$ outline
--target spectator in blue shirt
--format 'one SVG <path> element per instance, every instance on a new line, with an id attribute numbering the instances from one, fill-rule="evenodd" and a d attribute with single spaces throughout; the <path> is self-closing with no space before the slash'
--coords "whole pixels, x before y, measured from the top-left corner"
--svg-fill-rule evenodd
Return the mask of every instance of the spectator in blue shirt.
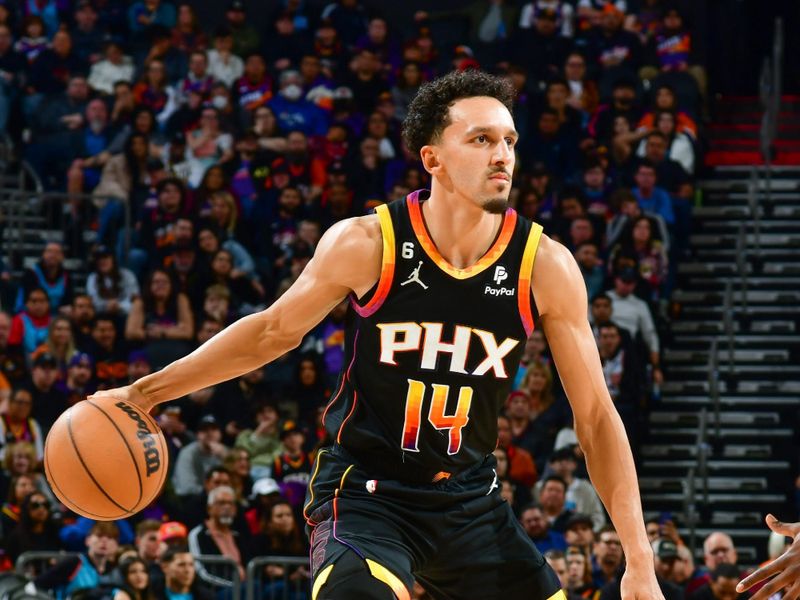
<path id="1" fill-rule="evenodd" d="M 328 127 L 327 116 L 324 111 L 313 103 L 303 98 L 303 81 L 299 72 L 292 70 L 282 72 L 279 83 L 280 87 L 279 92 L 268 104 L 269 108 L 274 112 L 280 128 L 285 131 L 300 131 L 308 136 L 323 136 L 327 133 Z"/>
<path id="2" fill-rule="evenodd" d="M 635 177 L 636 187 L 632 190 L 642 210 L 660 215 L 669 226 L 675 225 L 675 217 L 671 197 L 667 191 L 657 185 L 656 169 L 652 162 L 643 159 L 636 168 Z"/>
<path id="3" fill-rule="evenodd" d="M 140 0 L 132 5 L 128 11 L 128 19 L 130 31 L 135 34 L 140 33 L 154 25 L 159 25 L 164 27 L 171 28 L 175 25 L 176 19 L 176 13 L 175 8 L 172 4 L 161 2 L 161 0 Z"/>
<path id="4" fill-rule="evenodd" d="M 521 515 L 520 522 L 523 527 L 530 538 L 540 552 L 544 553 L 550 550 L 559 550 L 564 551 L 566 548 L 566 543 L 563 534 L 550 529 L 548 521 L 541 509 L 538 505 L 533 504 L 524 509 Z"/>

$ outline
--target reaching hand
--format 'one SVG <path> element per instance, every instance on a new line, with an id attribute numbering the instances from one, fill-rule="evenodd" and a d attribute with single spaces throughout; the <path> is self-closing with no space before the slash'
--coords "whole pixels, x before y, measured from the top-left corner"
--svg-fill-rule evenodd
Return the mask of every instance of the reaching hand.
<path id="1" fill-rule="evenodd" d="M 96 400 L 108 399 L 121 400 L 138 406 L 147 413 L 154 405 L 139 389 L 132 385 L 129 386 L 99 391 L 87 397 L 87 399 Z"/>
<path id="2" fill-rule="evenodd" d="M 794 542 L 783 554 L 774 560 L 758 569 L 743 580 L 737 586 L 737 592 L 741 593 L 749 589 L 756 584 L 774 576 L 774 578 L 761 588 L 750 600 L 765 600 L 780 590 L 784 590 L 783 600 L 797 600 L 800 596 L 800 522 L 792 523 L 783 523 L 769 513 L 765 519 L 769 528 L 776 533 L 793 538 Z"/>

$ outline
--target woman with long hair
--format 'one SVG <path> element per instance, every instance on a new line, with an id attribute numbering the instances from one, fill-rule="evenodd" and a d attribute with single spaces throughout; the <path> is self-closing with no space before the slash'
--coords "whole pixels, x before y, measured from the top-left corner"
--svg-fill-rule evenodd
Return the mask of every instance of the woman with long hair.
<path id="1" fill-rule="evenodd" d="M 35 491 L 26 495 L 20 506 L 19 520 L 16 526 L 5 539 L 6 552 L 14 563 L 23 552 L 34 551 L 57 551 L 62 548 L 59 536 L 60 525 L 53 515 L 51 505 L 47 497 L 40 492 Z"/>
<path id="2" fill-rule="evenodd" d="M 580 52 L 571 52 L 567 57 L 564 64 L 564 76 L 569 88 L 568 104 L 588 116 L 594 113 L 599 103 L 599 94 L 596 83 L 587 75 L 587 63 L 585 58 Z"/>
<path id="3" fill-rule="evenodd" d="M 264 295 L 254 285 L 252 280 L 242 276 L 234 276 L 232 253 L 224 249 L 220 249 L 213 256 L 210 263 L 210 269 L 202 285 L 203 290 L 216 284 L 226 287 L 230 293 L 230 305 L 235 312 L 242 316 L 260 310 L 264 300 Z"/>
<path id="4" fill-rule="evenodd" d="M 45 495 L 54 507 L 58 502 L 43 475 L 37 471 L 40 461 L 37 455 L 37 450 L 33 443 L 26 441 L 19 441 L 6 445 L 2 465 L 3 469 L 0 475 L 0 498 L 7 496 L 10 488 L 10 482 L 17 477 L 24 476 L 30 477 L 34 483 L 36 490 Z"/>
<path id="5" fill-rule="evenodd" d="M 32 418 L 33 398 L 29 389 L 22 387 L 13 391 L 4 412 L 0 412 L 0 439 L 4 443 L 0 448 L 0 458 L 4 457 L 6 453 L 12 451 L 17 443 L 24 442 L 32 445 L 35 449 L 35 464 L 43 460 L 43 448 L 44 436 L 40 426 L 36 419 Z"/>
<path id="6" fill-rule="evenodd" d="M 561 399 L 557 399 L 554 390 L 553 372 L 550 366 L 541 362 L 532 362 L 527 369 L 520 389 L 529 395 L 529 412 L 532 426 L 536 431 L 532 444 L 533 455 L 538 469 L 542 473 L 546 465 L 546 457 L 554 446 L 555 438 L 558 432 L 564 425 L 572 423 L 572 415 L 567 403 Z"/>
<path id="7" fill-rule="evenodd" d="M 395 105 L 395 116 L 401 121 L 405 119 L 408 111 L 408 107 L 424 81 L 423 71 L 418 63 L 413 61 L 405 61 L 398 73 L 396 83 L 391 90 L 392 97 Z"/>
<path id="8" fill-rule="evenodd" d="M 164 62 L 158 59 L 153 59 L 147 64 L 139 82 L 134 85 L 133 92 L 136 105 L 150 109 L 158 122 L 164 124 L 177 107 L 176 93 L 174 88 L 170 85 L 166 66 Z"/>
<path id="9" fill-rule="evenodd" d="M 34 479 L 32 475 L 24 474 L 13 477 L 10 483 L 6 500 L 0 510 L 0 532 L 4 533 L 14 531 L 21 518 L 23 500 L 30 494 L 36 492 L 36 488 Z"/>
<path id="10" fill-rule="evenodd" d="M 236 497 L 242 500 L 244 504 L 240 507 L 240 511 L 246 507 L 246 499 L 250 494 L 253 482 L 250 473 L 250 454 L 247 449 L 240 447 L 235 447 L 228 450 L 223 460 L 223 466 L 229 471 L 231 478 L 231 486 L 236 493 Z"/>
<path id="11" fill-rule="evenodd" d="M 297 412 L 296 417 L 304 424 L 310 428 L 315 425 L 317 410 L 320 406 L 324 406 L 329 398 L 330 390 L 327 389 L 318 356 L 314 353 L 309 352 L 302 355 L 298 362 L 297 369 L 292 387 L 289 393 L 293 406 Z"/>
<path id="12" fill-rule="evenodd" d="M 187 55 L 194 51 L 205 51 L 208 46 L 208 40 L 206 35 L 201 28 L 196 14 L 191 4 L 184 1 L 179 3 L 177 9 L 176 22 L 175 26 L 172 30 L 172 45 L 183 53 Z"/>
<path id="13" fill-rule="evenodd" d="M 655 238 L 651 219 L 644 214 L 630 220 L 622 234 L 620 242 L 613 247 L 608 262 L 609 272 L 613 273 L 625 267 L 636 267 L 645 286 L 644 294 L 649 301 L 658 301 L 662 296 L 663 287 L 667 279 L 668 269 L 668 256 L 662 242 Z"/>
<path id="14" fill-rule="evenodd" d="M 118 567 L 119 572 L 122 580 L 122 585 L 116 589 L 113 596 L 113 600 L 155 600 L 155 596 L 151 588 L 149 572 L 146 564 L 144 560 L 137 556 L 122 559 Z"/>
<path id="15" fill-rule="evenodd" d="M 209 218 L 211 211 L 211 199 L 214 194 L 221 192 L 229 192 L 230 188 L 229 178 L 224 168 L 219 165 L 212 165 L 205 172 L 199 186 L 191 192 L 190 197 L 191 209 L 199 218 Z"/>
<path id="16" fill-rule="evenodd" d="M 64 316 L 55 316 L 49 325 L 47 339 L 31 355 L 32 360 L 43 354 L 48 353 L 52 355 L 56 358 L 60 374 L 59 378 L 63 379 L 66 375 L 67 366 L 70 360 L 77 350 L 75 345 L 74 336 L 70 319 Z"/>
<path id="17" fill-rule="evenodd" d="M 521 386 L 528 366 L 533 363 L 538 362 L 549 365 L 550 361 L 548 350 L 547 342 L 543 331 L 537 327 L 531 333 L 526 341 L 519 368 L 515 377 L 513 388 L 518 390 Z"/>
<path id="18" fill-rule="evenodd" d="M 140 295 L 139 284 L 134 274 L 126 268 L 120 267 L 114 254 L 108 248 L 100 247 L 94 253 L 94 267 L 87 279 L 86 287 L 87 293 L 91 298 L 96 310 L 101 313 L 108 313 L 124 317 L 129 313 L 134 299 Z"/>
<path id="19" fill-rule="evenodd" d="M 149 274 L 144 285 L 143 296 L 133 301 L 126 325 L 126 339 L 134 341 L 180 340 L 190 340 L 193 332 L 193 318 L 189 301 L 183 293 L 178 293 L 168 272 L 158 267 Z"/>
<path id="20" fill-rule="evenodd" d="M 212 106 L 204 106 L 201 112 L 199 126 L 186 135 L 187 147 L 186 157 L 190 171 L 188 184 L 194 189 L 199 185 L 207 169 L 213 165 L 227 162 L 234 156 L 233 147 L 233 138 L 230 133 L 223 132 L 220 120 L 220 111 Z"/>
<path id="21" fill-rule="evenodd" d="M 305 539 L 298 526 L 292 506 L 288 501 L 281 499 L 274 503 L 269 511 L 267 520 L 262 523 L 262 533 L 256 536 L 257 546 L 262 549 L 264 554 L 286 556 L 307 556 L 308 548 Z M 265 574 L 272 580 L 265 584 L 264 597 L 279 597 L 284 590 L 284 578 L 286 574 L 286 567 L 269 564 L 265 569 Z M 307 596 L 301 591 L 294 593 L 295 589 L 303 590 L 303 585 L 294 582 L 302 582 L 310 578 L 310 572 L 305 566 L 289 567 L 288 584 L 291 589 L 288 595 L 292 600 L 299 600 Z"/>

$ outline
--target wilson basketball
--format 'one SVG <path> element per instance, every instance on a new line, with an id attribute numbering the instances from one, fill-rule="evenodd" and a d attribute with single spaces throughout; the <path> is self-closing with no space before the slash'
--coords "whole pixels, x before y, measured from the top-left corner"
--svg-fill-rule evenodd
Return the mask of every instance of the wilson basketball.
<path id="1" fill-rule="evenodd" d="M 167 446 L 163 434 L 155 421 L 138 407 L 126 402 L 110 398 L 83 400 L 63 413 L 51 428 L 45 443 L 44 465 L 47 479 L 57 497 L 72 511 L 95 520 L 111 520 L 129 517 L 145 507 L 158 495 L 165 481 L 168 468 Z"/>

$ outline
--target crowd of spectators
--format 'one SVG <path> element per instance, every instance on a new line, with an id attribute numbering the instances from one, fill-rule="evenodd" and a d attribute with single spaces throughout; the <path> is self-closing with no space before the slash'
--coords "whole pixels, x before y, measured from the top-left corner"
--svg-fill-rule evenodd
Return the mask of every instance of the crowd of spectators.
<path id="1" fill-rule="evenodd" d="M 330 225 L 430 185 L 428 175 L 400 137 L 401 122 L 420 84 L 453 69 L 480 68 L 509 78 L 517 91 L 514 120 L 521 135 L 511 203 L 573 252 L 586 281 L 592 322 L 608 387 L 637 451 L 647 407 L 657 400 L 662 381 L 660 335 L 669 318 L 669 300 L 679 261 L 687 255 L 695 175 L 701 163 L 705 73 L 692 60 L 692 32 L 678 9 L 663 0 L 534 0 L 477 0 L 454 12 L 419 11 L 404 22 L 392 22 L 359 0 L 279 1 L 262 29 L 252 26 L 243 0 L 227 2 L 222 22 L 203 27 L 190 3 L 164 0 L 27 0 L 23 3 L 0 2 L 0 128 L 56 199 L 59 227 L 82 234 L 46 246 L 38 262 L 15 278 L 4 264 L 0 276 L 0 496 L 4 501 L 0 530 L 5 569 L 25 550 L 77 550 L 85 555 L 42 577 L 46 588 L 109 585 L 132 600 L 192 593 L 199 600 L 222 576 L 192 564 L 189 553 L 223 554 L 243 568 L 254 554 L 302 555 L 309 549 L 301 532 L 303 495 L 316 449 L 327 442 L 319 417 L 341 369 L 347 302 L 338 305 L 293 353 L 237 379 L 160 407 L 157 417 L 169 443 L 172 473 L 164 494 L 131 523 L 95 526 L 60 507 L 41 473 L 44 436 L 59 414 L 92 391 L 127 384 L 183 355 L 238 318 L 268 306 L 295 281 Z M 530 336 L 498 429 L 497 470 L 503 491 L 532 538 L 564 566 L 570 589 L 583 597 L 614 579 L 622 559 L 618 540 L 586 475 L 569 408 L 540 329 Z M 438 43 L 437 29 L 463 25 L 463 40 L 452 48 Z M 86 259 L 86 281 L 63 266 L 69 256 Z M 296 580 L 309 576 L 299 567 L 289 575 Z"/>

